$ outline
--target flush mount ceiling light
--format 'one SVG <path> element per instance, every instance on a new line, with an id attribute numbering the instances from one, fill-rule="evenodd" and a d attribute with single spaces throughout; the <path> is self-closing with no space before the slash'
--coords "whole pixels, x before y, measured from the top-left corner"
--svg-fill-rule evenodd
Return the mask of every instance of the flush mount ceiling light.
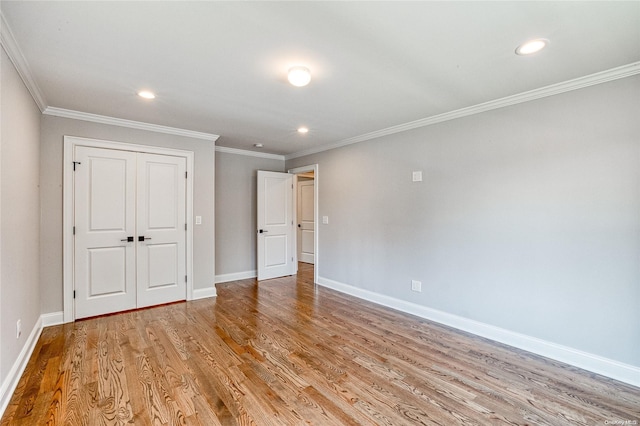
<path id="1" fill-rule="evenodd" d="M 149 91 L 143 90 L 144 91 L 140 91 L 136 94 L 141 97 L 147 99 L 153 99 L 155 98 L 155 94 L 154 93 Z"/>
<path id="2" fill-rule="evenodd" d="M 305 67 L 301 66 L 296 66 L 289 69 L 288 74 L 288 79 L 291 84 L 298 87 L 306 86 L 310 81 L 311 77 L 309 69 Z"/>
<path id="3" fill-rule="evenodd" d="M 538 52 L 543 49 L 548 45 L 549 41 L 550 40 L 542 39 L 538 39 L 530 40 L 522 44 L 516 48 L 515 53 L 523 56 L 532 54 Z"/>
<path id="4" fill-rule="evenodd" d="M 309 129 L 306 127 L 301 127 L 297 129 L 298 132 L 302 134 L 305 134 L 309 132 Z"/>

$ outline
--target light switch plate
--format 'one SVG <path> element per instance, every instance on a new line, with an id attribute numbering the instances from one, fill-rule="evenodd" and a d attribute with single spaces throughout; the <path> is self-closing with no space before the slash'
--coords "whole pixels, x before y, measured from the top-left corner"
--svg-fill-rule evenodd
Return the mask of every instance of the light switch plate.
<path id="1" fill-rule="evenodd" d="M 197 225 L 201 225 L 202 223 L 202 217 L 200 216 L 195 216 L 195 224 Z"/>
<path id="2" fill-rule="evenodd" d="M 329 219 L 328 216 L 323 216 L 322 218 L 322 222 L 323 224 L 327 224 L 329 223 Z"/>
<path id="3" fill-rule="evenodd" d="M 412 174 L 412 178 L 413 182 L 417 182 L 422 181 L 422 171 L 413 171 Z"/>

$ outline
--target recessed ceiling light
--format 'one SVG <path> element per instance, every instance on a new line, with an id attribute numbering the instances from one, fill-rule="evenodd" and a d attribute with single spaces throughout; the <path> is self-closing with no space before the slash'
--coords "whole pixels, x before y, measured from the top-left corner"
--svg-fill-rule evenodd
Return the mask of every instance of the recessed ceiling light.
<path id="1" fill-rule="evenodd" d="M 291 84 L 298 87 L 306 86 L 310 81 L 311 77 L 309 69 L 305 67 L 301 66 L 296 66 L 289 69 L 288 74 L 288 79 Z"/>
<path id="2" fill-rule="evenodd" d="M 545 39 L 533 39 L 535 40 L 530 40 L 522 44 L 516 48 L 515 53 L 519 55 L 529 55 L 537 52 L 543 49 L 548 45 L 549 41 Z"/>
<path id="3" fill-rule="evenodd" d="M 297 129 L 298 132 L 302 134 L 305 134 L 309 132 L 309 129 L 306 127 L 301 127 Z"/>
<path id="4" fill-rule="evenodd" d="M 254 147 L 258 148 L 262 148 L 263 146 L 263 144 L 261 143 L 256 143 L 255 142 Z"/>
<path id="5" fill-rule="evenodd" d="M 153 99 L 155 98 L 155 94 L 154 93 L 149 91 L 144 90 L 138 92 L 138 96 L 139 96 L 146 99 Z"/>

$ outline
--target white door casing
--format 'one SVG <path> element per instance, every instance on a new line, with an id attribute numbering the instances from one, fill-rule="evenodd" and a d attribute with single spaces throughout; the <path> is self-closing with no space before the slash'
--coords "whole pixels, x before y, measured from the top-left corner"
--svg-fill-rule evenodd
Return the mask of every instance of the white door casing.
<path id="1" fill-rule="evenodd" d="M 185 254 L 186 222 L 185 218 L 186 162 L 185 158 L 162 155 L 140 153 L 137 157 L 137 230 L 136 238 L 137 250 L 137 307 L 145 307 L 185 299 L 186 293 Z"/>
<path id="2" fill-rule="evenodd" d="M 315 212 L 314 207 L 314 180 L 308 180 L 306 181 L 298 181 L 297 186 L 297 247 L 298 261 L 313 264 L 315 256 L 314 229 Z"/>
<path id="3" fill-rule="evenodd" d="M 184 163 L 186 171 L 193 170 L 194 156 L 193 152 L 174 149 L 82 138 L 65 135 L 64 140 L 63 187 L 63 322 L 71 322 L 81 317 L 75 313 L 74 292 L 77 296 L 75 277 L 76 272 L 75 259 L 75 201 L 75 176 L 85 164 L 75 158 L 76 150 L 81 147 L 103 148 L 109 152 L 119 152 L 125 157 L 129 154 L 140 156 L 144 159 L 146 154 L 157 154 L 161 156 L 177 157 L 179 163 Z M 192 300 L 194 296 L 193 281 L 193 229 L 191 225 L 193 198 L 193 175 L 190 171 L 187 175 L 183 170 L 179 172 L 183 177 L 184 190 L 179 192 L 184 195 L 184 202 L 181 209 L 183 220 L 182 228 L 184 242 L 182 251 L 184 255 L 179 256 L 182 260 L 182 266 L 177 265 L 174 271 L 185 270 L 174 274 L 183 278 L 188 277 L 187 283 L 180 291 L 181 295 L 180 299 L 185 299 L 185 286 L 187 300 Z M 137 240 L 138 235 L 130 233 L 127 228 L 127 235 L 119 239 L 134 236 L 135 242 L 123 241 L 117 242 L 137 248 L 146 244 Z M 166 279 L 160 277 L 167 275 L 167 270 L 171 270 L 173 266 L 159 272 L 158 277 L 150 276 L 151 281 L 168 283 Z M 136 278 L 136 267 L 132 268 L 135 282 Z M 134 297 L 138 299 L 136 288 L 133 288 Z M 156 290 L 163 287 L 162 285 L 151 286 Z M 136 175 L 137 163 L 132 174 Z M 96 224 L 99 219 L 104 221 L 104 218 L 96 217 Z M 134 216 L 134 228 L 138 225 Z M 132 204 L 137 205 L 137 201 L 135 197 Z M 166 241 L 156 237 L 158 242 Z M 137 188 L 133 189 L 134 198 Z M 159 203 L 157 198 L 152 203 Z M 117 256 L 111 255 L 113 261 Z M 103 254 L 109 254 L 107 249 Z M 173 286 L 165 285 L 167 289 Z M 157 222 L 158 218 L 151 218 Z M 112 252 L 118 251 L 113 248 Z M 173 193 L 172 198 L 177 194 Z"/>
<path id="4" fill-rule="evenodd" d="M 135 275 L 136 248 L 132 238 L 135 234 L 135 211 L 136 153 L 85 147 L 76 147 L 75 160 L 77 165 L 75 195 L 75 231 L 76 235 L 74 257 L 75 294 L 76 319 L 136 308 Z"/>
<path id="5" fill-rule="evenodd" d="M 264 280 L 289 275 L 295 273 L 293 230 L 293 175 L 285 173 L 258 171 L 257 182 L 257 240 L 258 280 Z"/>

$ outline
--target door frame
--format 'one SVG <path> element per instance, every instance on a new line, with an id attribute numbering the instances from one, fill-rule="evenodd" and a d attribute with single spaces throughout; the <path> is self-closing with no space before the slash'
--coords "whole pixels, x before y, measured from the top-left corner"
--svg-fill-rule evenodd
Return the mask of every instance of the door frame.
<path id="1" fill-rule="evenodd" d="M 73 234 L 74 220 L 74 168 L 73 157 L 76 146 L 83 146 L 107 149 L 184 157 L 187 163 L 186 196 L 186 220 L 187 226 L 185 246 L 186 252 L 186 273 L 188 277 L 186 289 L 186 300 L 193 300 L 193 225 L 192 221 L 193 213 L 193 177 L 194 153 L 190 151 L 147 145 L 143 145 L 71 136 L 64 135 L 63 152 L 63 323 L 75 322 L 75 316 L 73 300 L 74 282 L 74 238 Z"/>
<path id="2" fill-rule="evenodd" d="M 318 284 L 318 275 L 320 263 L 320 259 L 319 242 L 320 238 L 319 219 L 319 189 L 320 185 L 319 166 L 318 163 L 294 168 L 288 170 L 288 173 L 296 175 L 302 173 L 314 171 L 314 257 L 314 283 Z M 294 223 L 297 223 L 297 191 L 293 191 L 293 215 Z M 297 238 L 293 240 L 295 245 L 294 253 L 296 265 L 295 268 L 297 272 Z M 297 177 L 294 178 L 295 184 L 297 186 Z"/>

